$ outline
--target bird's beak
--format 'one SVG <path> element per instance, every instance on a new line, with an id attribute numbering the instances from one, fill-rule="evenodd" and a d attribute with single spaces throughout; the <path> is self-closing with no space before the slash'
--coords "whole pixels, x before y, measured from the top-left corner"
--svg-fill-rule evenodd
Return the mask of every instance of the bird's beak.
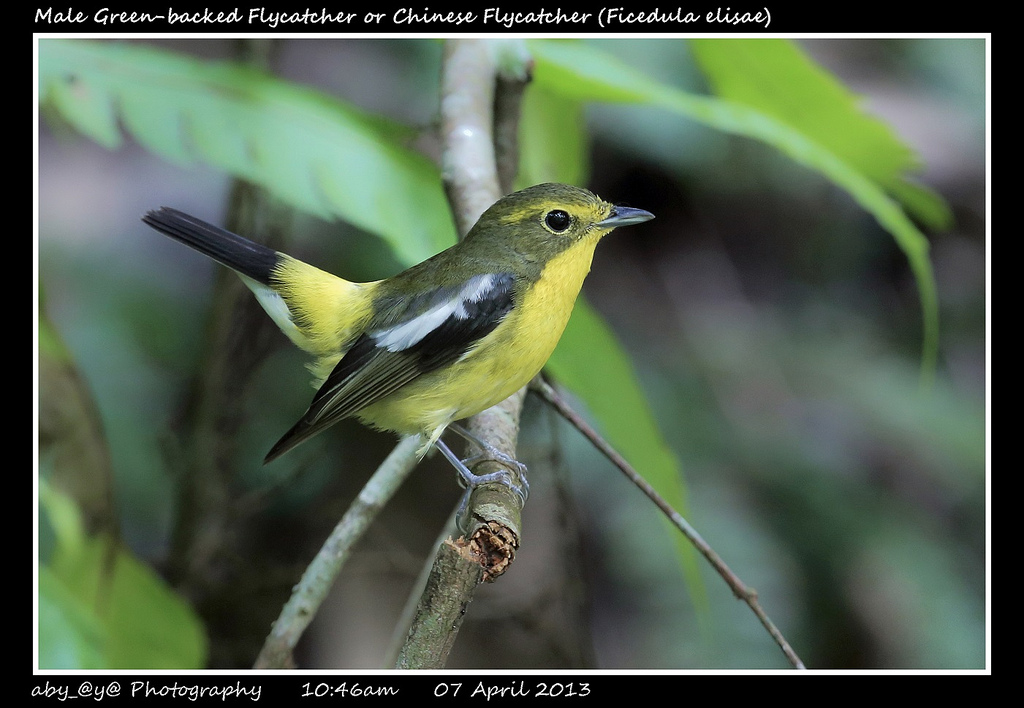
<path id="1" fill-rule="evenodd" d="M 614 206 L 610 215 L 606 218 L 595 225 L 608 228 L 614 228 L 644 222 L 654 218 L 653 214 L 645 210 L 621 206 Z"/>

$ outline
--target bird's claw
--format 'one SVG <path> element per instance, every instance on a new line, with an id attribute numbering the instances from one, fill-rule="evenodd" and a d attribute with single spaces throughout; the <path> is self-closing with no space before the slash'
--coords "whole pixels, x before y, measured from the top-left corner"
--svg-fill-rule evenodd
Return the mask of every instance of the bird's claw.
<path id="1" fill-rule="evenodd" d="M 527 467 L 502 451 L 473 437 L 468 438 L 483 450 L 464 459 L 460 459 L 439 439 L 435 444 L 442 453 L 459 473 L 459 482 L 465 489 L 456 512 L 456 522 L 460 531 L 468 531 L 468 522 L 467 513 L 472 492 L 480 485 L 498 483 L 510 489 L 519 499 L 521 508 L 525 505 L 529 492 L 529 486 L 526 475 Z M 476 474 L 468 468 L 486 459 L 494 461 L 506 467 L 486 474 Z"/>

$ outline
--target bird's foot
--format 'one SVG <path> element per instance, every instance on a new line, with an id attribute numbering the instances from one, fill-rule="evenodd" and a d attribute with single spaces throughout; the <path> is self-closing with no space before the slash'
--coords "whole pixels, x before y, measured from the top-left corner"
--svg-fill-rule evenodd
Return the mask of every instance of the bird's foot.
<path id="1" fill-rule="evenodd" d="M 461 531 L 467 530 L 469 500 L 475 488 L 483 484 L 496 483 L 504 485 L 518 496 L 521 507 L 525 504 L 530 489 L 526 477 L 527 467 L 507 454 L 490 445 L 458 426 L 448 426 L 461 435 L 480 447 L 482 451 L 468 457 L 464 460 L 457 457 L 445 443 L 439 439 L 434 443 L 444 457 L 456 468 L 460 476 L 460 483 L 464 486 L 465 490 L 456 513 L 456 522 Z M 485 459 L 493 460 L 509 468 L 483 474 L 476 474 L 470 470 L 469 466 Z"/>

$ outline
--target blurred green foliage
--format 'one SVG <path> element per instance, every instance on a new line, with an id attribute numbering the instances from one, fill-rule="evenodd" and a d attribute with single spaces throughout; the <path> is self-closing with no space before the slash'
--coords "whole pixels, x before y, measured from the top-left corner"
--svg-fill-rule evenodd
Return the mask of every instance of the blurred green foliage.
<path id="1" fill-rule="evenodd" d="M 201 622 L 188 605 L 163 582 L 147 564 L 138 560 L 114 538 L 104 535 L 91 536 L 86 533 L 74 501 L 41 479 L 39 484 L 42 518 L 53 531 L 55 542 L 39 573 L 39 669 L 197 669 L 205 666 L 206 640 Z"/>

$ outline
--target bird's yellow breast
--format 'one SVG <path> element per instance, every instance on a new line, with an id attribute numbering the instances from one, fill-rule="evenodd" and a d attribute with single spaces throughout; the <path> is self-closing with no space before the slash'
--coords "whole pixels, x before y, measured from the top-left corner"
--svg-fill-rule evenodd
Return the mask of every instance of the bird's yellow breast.
<path id="1" fill-rule="evenodd" d="M 584 279 L 589 271 L 599 234 L 585 238 L 549 261 L 531 287 L 526 288 L 521 301 L 496 329 L 453 365 L 424 375 L 393 394 L 361 410 L 357 415 L 364 422 L 376 427 L 406 434 L 425 433 L 435 440 L 449 423 L 475 414 L 500 402 L 528 383 L 544 366 L 558 342 L 570 316 Z"/>

